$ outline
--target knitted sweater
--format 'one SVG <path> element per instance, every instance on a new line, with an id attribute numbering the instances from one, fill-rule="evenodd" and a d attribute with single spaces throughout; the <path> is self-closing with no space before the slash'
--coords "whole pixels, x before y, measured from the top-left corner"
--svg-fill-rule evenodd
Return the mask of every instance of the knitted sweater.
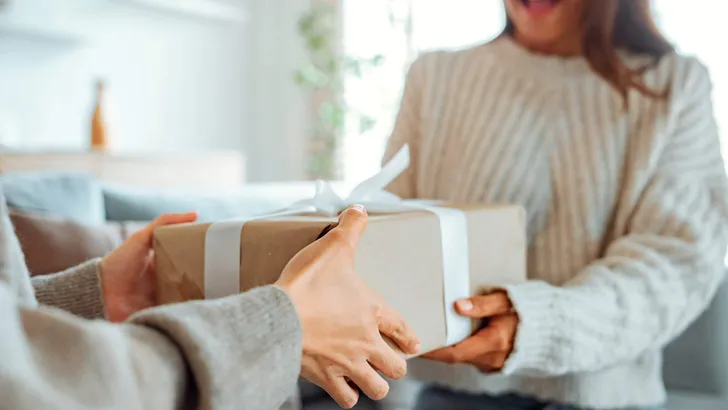
<path id="1" fill-rule="evenodd" d="M 433 52 L 422 56 L 410 68 L 400 111 L 385 159 L 390 158 L 404 143 L 410 143 L 413 163 L 408 171 L 390 186 L 392 191 L 404 197 L 430 198 L 465 203 L 511 203 L 524 205 L 528 212 L 528 282 L 506 288 L 520 318 L 514 349 L 501 375 L 486 376 L 467 366 L 449 366 L 423 361 L 410 364 L 410 376 L 474 392 L 514 392 L 556 402 L 598 409 L 656 405 L 665 402 L 666 394 L 661 377 L 661 350 L 704 311 L 724 277 L 724 260 L 728 243 L 728 187 L 711 100 L 711 83 L 706 68 L 694 59 L 670 54 L 643 74 L 646 84 L 656 90 L 669 89 L 667 98 L 648 98 L 633 90 L 626 109 L 621 96 L 581 58 L 561 58 L 532 54 L 506 36 L 487 44 L 454 52 Z M 643 57 L 621 53 L 627 63 L 638 68 L 647 62 Z"/>
<path id="2" fill-rule="evenodd" d="M 19 244 L 8 216 L 4 198 L 0 188 L 0 409 L 16 410 L 115 409 L 247 409 L 276 410 L 295 392 L 301 361 L 301 327 L 295 309 L 285 292 L 275 286 L 265 287 L 240 295 L 218 300 L 182 304 L 151 309 L 137 315 L 127 323 L 116 325 L 100 320 L 89 320 L 79 317 L 100 318 L 104 311 L 101 296 L 97 261 L 92 261 L 62 273 L 30 280 Z"/>

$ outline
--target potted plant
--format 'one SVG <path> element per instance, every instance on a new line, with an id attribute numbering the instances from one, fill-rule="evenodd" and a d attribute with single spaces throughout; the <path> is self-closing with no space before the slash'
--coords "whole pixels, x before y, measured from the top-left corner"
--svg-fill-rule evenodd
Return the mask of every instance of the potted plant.
<path id="1" fill-rule="evenodd" d="M 341 171 L 338 160 L 343 138 L 348 124 L 358 124 L 358 133 L 365 133 L 373 128 L 376 123 L 375 119 L 344 98 L 344 86 L 346 78 L 362 78 L 385 61 L 383 55 L 376 55 L 366 58 L 359 58 L 347 55 L 343 51 L 341 37 L 339 8 L 326 3 L 314 2 L 310 9 L 303 14 L 298 21 L 298 32 L 304 42 L 307 59 L 306 64 L 296 71 L 294 77 L 296 83 L 310 94 L 315 117 L 311 133 L 308 173 L 312 179 L 339 179 Z"/>

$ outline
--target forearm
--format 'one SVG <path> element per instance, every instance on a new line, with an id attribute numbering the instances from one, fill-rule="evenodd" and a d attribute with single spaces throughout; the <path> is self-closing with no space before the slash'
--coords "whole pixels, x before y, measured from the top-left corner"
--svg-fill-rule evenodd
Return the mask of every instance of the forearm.
<path id="1" fill-rule="evenodd" d="M 660 350 L 676 337 L 706 309 L 723 278 L 723 272 L 716 269 L 704 272 L 706 281 L 695 287 L 683 287 L 674 283 L 668 284 L 656 294 L 650 294 L 654 289 L 647 285 L 638 291 L 619 289 L 636 285 L 624 281 L 608 279 L 609 284 L 601 282 L 604 277 L 587 284 L 560 287 L 541 282 L 532 282 L 525 285 L 511 287 L 508 291 L 521 320 L 517 333 L 517 339 L 514 350 L 503 371 L 507 374 L 521 374 L 539 376 L 557 376 L 582 372 L 598 371 L 622 362 L 633 360 L 648 351 Z"/>
<path id="2" fill-rule="evenodd" d="M 650 204 L 670 204 L 671 212 L 666 212 L 658 207 L 646 206 L 638 212 L 632 223 L 632 232 L 612 243 L 603 258 L 586 267 L 577 277 L 562 287 L 536 282 L 508 287 L 509 294 L 521 320 L 518 330 L 515 349 L 504 371 L 552 375 L 599 370 L 623 361 L 632 360 L 647 351 L 661 349 L 676 337 L 706 309 L 725 276 L 725 256 L 728 245 L 727 189 L 700 189 L 688 181 L 679 184 L 670 183 L 670 192 L 665 191 L 665 184 L 658 183 L 645 195 Z"/>
<path id="3" fill-rule="evenodd" d="M 36 297 L 40 304 L 61 309 L 81 317 L 89 319 L 103 318 L 105 314 L 105 308 L 101 288 L 99 273 L 99 265 L 100 259 L 95 259 L 56 274 L 32 277 L 32 283 Z"/>
<path id="4" fill-rule="evenodd" d="M 162 329 L 179 344 L 196 380 L 197 385 L 201 387 L 201 409 L 212 409 L 241 407 L 255 409 L 277 409 L 294 393 L 301 367 L 302 329 L 296 310 L 286 293 L 278 287 L 268 286 L 250 291 L 240 295 L 218 300 L 185 303 L 148 310 L 132 318 L 133 322 Z"/>
<path id="5" fill-rule="evenodd" d="M 104 322 L 90 322 L 64 312 L 47 307 L 29 308 L 17 306 L 5 287 L 0 283 L 0 316 L 4 318 L 0 323 L 0 360 L 3 370 L 3 381 L 0 385 L 0 393 L 4 404 L 13 409 L 90 408 L 152 408 L 167 409 L 178 408 L 190 382 L 183 356 L 173 340 L 157 330 L 147 326 L 131 325 L 114 325 Z"/>
<path id="6" fill-rule="evenodd" d="M 4 403 L 15 409 L 88 408 L 139 408 L 172 409 L 190 407 L 203 409 L 243 407 L 261 409 L 276 409 L 293 392 L 300 368 L 301 332 L 295 310 L 282 290 L 270 287 L 222 300 L 177 305 L 147 310 L 121 326 L 99 321 L 92 322 L 46 307 L 26 308 L 15 305 L 15 298 L 0 283 L 0 316 L 6 319 L 0 322 L 0 361 L 3 365 L 3 380 L 0 391 Z"/>

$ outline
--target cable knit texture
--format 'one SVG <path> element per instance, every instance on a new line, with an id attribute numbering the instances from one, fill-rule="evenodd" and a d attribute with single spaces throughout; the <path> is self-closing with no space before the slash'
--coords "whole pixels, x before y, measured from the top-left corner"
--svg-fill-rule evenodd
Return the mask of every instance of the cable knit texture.
<path id="1" fill-rule="evenodd" d="M 728 240 L 728 187 L 711 100 L 711 84 L 707 69 L 695 59 L 670 54 L 643 73 L 646 84 L 656 90 L 670 90 L 666 98 L 656 100 L 631 91 L 627 108 L 619 94 L 580 58 L 560 58 L 531 54 L 506 36 L 487 44 L 454 52 L 435 52 L 423 55 L 411 66 L 401 108 L 384 161 L 407 142 L 412 148 L 413 166 L 389 188 L 401 196 L 481 203 L 516 203 L 528 209 L 529 283 L 506 288 L 521 319 L 514 350 L 501 375 L 485 376 L 472 368 L 415 361 L 410 366 L 410 375 L 466 391 L 498 393 L 508 391 L 567 404 L 599 409 L 657 405 L 667 398 L 661 379 L 661 349 L 689 325 L 707 306 L 724 276 L 724 261 Z M 650 61 L 642 57 L 621 53 L 627 63 L 638 68 Z"/>

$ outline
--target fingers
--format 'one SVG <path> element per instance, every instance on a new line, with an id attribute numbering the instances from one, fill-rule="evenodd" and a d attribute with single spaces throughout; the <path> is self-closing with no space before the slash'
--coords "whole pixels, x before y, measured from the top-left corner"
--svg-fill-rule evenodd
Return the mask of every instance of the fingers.
<path id="1" fill-rule="evenodd" d="M 376 350 L 370 355 L 369 362 L 373 367 L 381 372 L 386 376 L 392 379 L 399 379 L 405 376 L 407 371 L 407 365 L 405 359 L 396 353 L 384 340 L 380 339 L 377 343 L 375 347 Z"/>
<path id="2" fill-rule="evenodd" d="M 474 360 L 473 364 L 482 372 L 487 373 L 496 372 L 502 370 L 508 357 L 508 352 L 492 352 L 483 355 Z"/>
<path id="3" fill-rule="evenodd" d="M 357 246 L 359 239 L 366 229 L 368 217 L 366 211 L 362 205 L 353 205 L 340 214 L 338 225 L 333 231 L 338 231 L 342 233 L 345 238 L 347 238 L 351 246 L 355 248 Z"/>
<path id="4" fill-rule="evenodd" d="M 357 367 L 356 371 L 351 374 L 351 380 L 369 397 L 373 400 L 381 400 L 385 398 L 389 391 L 389 385 L 372 367 L 365 363 L 364 365 Z"/>
<path id="5" fill-rule="evenodd" d="M 162 226 L 178 224 L 195 222 L 197 219 L 197 212 L 189 212 L 185 213 L 166 213 L 157 218 L 147 226 L 152 230 Z"/>
<path id="6" fill-rule="evenodd" d="M 514 313 L 509 315 L 497 316 L 491 320 L 488 327 L 479 331 L 478 333 L 453 346 L 437 350 L 424 356 L 427 359 L 439 361 L 451 364 L 460 363 L 470 363 L 477 364 L 478 358 L 488 354 L 501 354 L 507 357 L 512 350 L 519 318 Z"/>
<path id="7" fill-rule="evenodd" d="M 502 291 L 498 291 L 487 295 L 476 296 L 466 299 L 459 300 L 454 304 L 458 313 L 464 316 L 474 318 L 483 318 L 507 314 L 511 312 L 513 307 L 506 292 Z"/>
<path id="8" fill-rule="evenodd" d="M 162 226 L 194 222 L 197 220 L 197 212 L 188 212 L 186 213 L 165 213 L 151 222 L 143 229 L 133 234 L 129 239 L 133 238 L 133 243 L 146 247 L 151 247 L 152 234 L 155 229 Z"/>
<path id="9" fill-rule="evenodd" d="M 420 348 L 420 343 L 419 339 L 407 322 L 395 311 L 389 307 L 384 306 L 381 310 L 378 316 L 379 330 L 383 335 L 389 338 L 396 343 L 399 348 L 404 352 L 408 354 L 415 354 L 419 352 Z"/>
<path id="10" fill-rule="evenodd" d="M 467 339 L 459 344 L 434 351 L 424 356 L 424 358 L 449 364 L 468 363 L 483 354 L 483 348 L 474 348 L 474 346 L 469 344 L 463 347 L 464 342 L 476 339 L 476 335 Z"/>
<path id="11" fill-rule="evenodd" d="M 156 277 L 156 263 L 155 254 L 153 250 L 149 252 L 146 263 L 146 269 L 142 272 L 142 276 L 147 276 Z"/>
<path id="12" fill-rule="evenodd" d="M 355 406 L 359 398 L 359 393 L 347 383 L 343 377 L 336 377 L 331 379 L 326 383 L 322 383 L 321 386 L 337 403 L 341 407 L 345 409 L 349 409 Z"/>

